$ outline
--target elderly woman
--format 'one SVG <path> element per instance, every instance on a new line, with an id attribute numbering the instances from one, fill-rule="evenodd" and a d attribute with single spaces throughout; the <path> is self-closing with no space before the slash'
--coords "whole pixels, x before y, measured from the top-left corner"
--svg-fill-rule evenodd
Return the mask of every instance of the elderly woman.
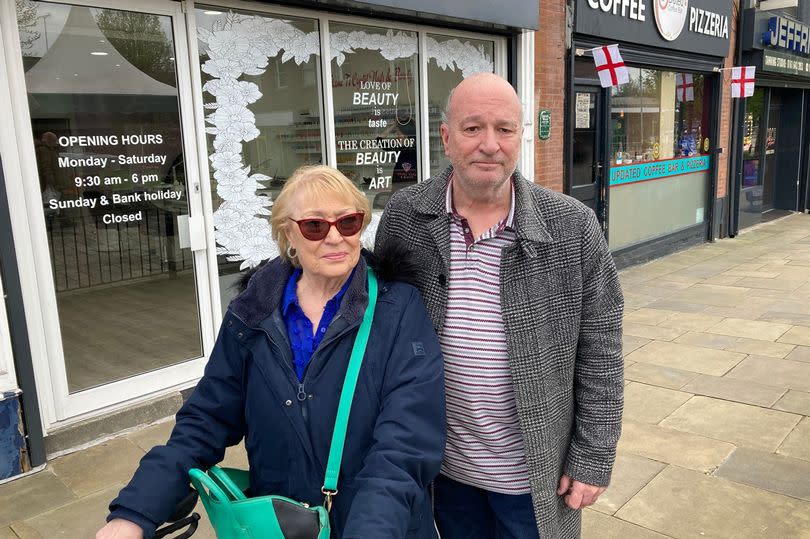
<path id="1" fill-rule="evenodd" d="M 253 496 L 276 494 L 314 505 L 323 503 L 322 487 L 340 393 L 355 335 L 368 302 L 366 269 L 373 264 L 379 279 L 379 296 L 350 414 L 339 482 L 330 514 L 332 535 L 341 538 L 434 538 L 434 531 L 428 485 L 439 472 L 445 441 L 445 417 L 442 361 L 438 341 L 419 295 L 413 286 L 392 280 L 384 268 L 401 266 L 401 261 L 380 261 L 361 251 L 360 236 L 372 217 L 367 199 L 344 175 L 326 165 L 301 168 L 286 182 L 273 207 L 271 225 L 281 256 L 254 272 L 245 290 L 231 302 L 203 378 L 177 415 L 175 427 L 167 444 L 153 448 L 142 460 L 132 480 L 112 503 L 107 525 L 98 532 L 97 538 L 148 538 L 189 490 L 189 469 L 207 469 L 222 459 L 226 448 L 244 439 L 250 465 L 250 491 Z"/>

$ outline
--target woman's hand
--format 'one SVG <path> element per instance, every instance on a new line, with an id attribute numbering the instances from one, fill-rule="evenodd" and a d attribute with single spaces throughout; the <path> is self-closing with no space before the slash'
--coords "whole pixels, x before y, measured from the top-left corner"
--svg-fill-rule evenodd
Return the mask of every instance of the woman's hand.
<path id="1" fill-rule="evenodd" d="M 112 520 L 97 532 L 96 539 L 143 539 L 143 531 L 139 525 L 127 520 L 118 518 Z"/>

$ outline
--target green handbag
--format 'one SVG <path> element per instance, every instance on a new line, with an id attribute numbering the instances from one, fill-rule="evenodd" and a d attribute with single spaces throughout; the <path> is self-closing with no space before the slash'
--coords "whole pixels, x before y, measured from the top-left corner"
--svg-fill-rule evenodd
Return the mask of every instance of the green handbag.
<path id="1" fill-rule="evenodd" d="M 367 268 L 369 302 L 353 346 L 340 398 L 330 449 L 322 492 L 325 496 L 324 504 L 314 507 L 282 496 L 270 495 L 248 498 L 244 493 L 249 486 L 248 471 L 214 466 L 206 473 L 196 468 L 189 470 L 191 483 L 198 492 L 218 539 L 330 539 L 329 513 L 333 497 L 338 493 L 337 485 L 351 406 L 359 373 L 369 336 L 377 299 L 378 285 L 373 269 Z"/>

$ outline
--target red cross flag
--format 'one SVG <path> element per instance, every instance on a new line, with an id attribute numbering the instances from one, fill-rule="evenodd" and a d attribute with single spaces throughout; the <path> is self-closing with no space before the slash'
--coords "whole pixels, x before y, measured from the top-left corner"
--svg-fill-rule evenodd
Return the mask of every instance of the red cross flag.
<path id="1" fill-rule="evenodd" d="M 677 73 L 676 88 L 677 101 L 684 102 L 694 101 L 694 88 L 693 75 L 689 74 Z"/>
<path id="2" fill-rule="evenodd" d="M 629 73 L 619 52 L 618 45 L 615 44 L 606 46 L 597 47 L 592 50 L 596 67 L 600 80 L 601 86 L 606 88 L 626 83 L 629 81 Z"/>
<path id="3" fill-rule="evenodd" d="M 755 66 L 741 66 L 732 68 L 732 78 L 731 82 L 732 96 L 734 98 L 744 98 L 752 96 L 754 92 L 755 82 Z"/>

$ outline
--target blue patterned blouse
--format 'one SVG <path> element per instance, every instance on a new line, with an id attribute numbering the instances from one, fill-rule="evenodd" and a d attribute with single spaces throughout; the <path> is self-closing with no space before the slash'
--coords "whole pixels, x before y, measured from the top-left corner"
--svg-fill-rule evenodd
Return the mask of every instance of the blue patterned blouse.
<path id="1" fill-rule="evenodd" d="M 352 278 L 353 273 L 334 297 L 327 302 L 317 329 L 313 334 L 313 325 L 301 309 L 296 290 L 298 281 L 302 273 L 301 269 L 296 269 L 288 280 L 282 301 L 282 313 L 293 355 L 293 366 L 299 381 L 303 380 L 304 374 L 314 352 L 320 344 L 330 324 L 337 313 L 342 299 Z"/>

